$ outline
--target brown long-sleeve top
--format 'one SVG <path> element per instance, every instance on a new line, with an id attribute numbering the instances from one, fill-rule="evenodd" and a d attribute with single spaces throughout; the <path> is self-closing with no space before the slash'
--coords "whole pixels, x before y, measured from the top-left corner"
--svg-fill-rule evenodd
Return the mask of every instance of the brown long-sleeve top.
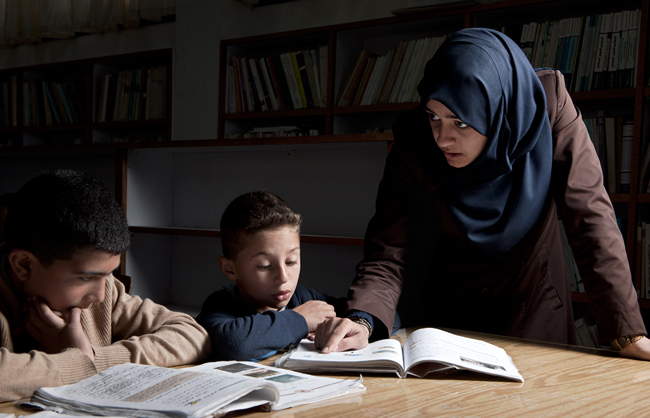
<path id="1" fill-rule="evenodd" d="M 106 280 L 105 300 L 82 311 L 81 323 L 95 351 L 94 363 L 77 348 L 68 349 L 56 354 L 46 354 L 29 346 L 34 342 L 24 330 L 21 303 L 12 290 L 8 280 L 0 276 L 0 402 L 29 397 L 37 388 L 58 386 L 73 383 L 93 375 L 113 365 L 129 362 L 162 366 L 172 366 L 202 362 L 210 355 L 210 342 L 206 332 L 193 318 L 186 314 L 172 311 L 147 299 L 127 294 L 122 283 L 111 275 Z"/>
<path id="2" fill-rule="evenodd" d="M 594 314 L 601 341 L 607 342 L 621 336 L 646 332 L 639 310 L 622 236 L 618 228 L 613 208 L 604 186 L 601 166 L 579 111 L 573 104 L 565 86 L 562 74 L 552 70 L 540 70 L 538 75 L 545 89 L 554 147 L 551 191 L 547 197 L 546 211 L 531 230 L 510 252 L 498 257 L 489 257 L 478 252 L 458 230 L 437 193 L 437 185 L 431 182 L 425 172 L 427 156 L 436 145 L 425 113 L 417 110 L 410 112 L 394 126 L 395 142 L 387 160 L 376 203 L 376 212 L 367 229 L 364 248 L 364 258 L 357 268 L 357 275 L 349 290 L 347 308 L 367 312 L 377 318 L 373 338 L 385 338 L 398 308 L 404 325 L 437 326 L 474 330 L 534 339 L 568 343 L 576 341 L 570 295 L 558 228 L 558 216 L 562 219 Z"/>

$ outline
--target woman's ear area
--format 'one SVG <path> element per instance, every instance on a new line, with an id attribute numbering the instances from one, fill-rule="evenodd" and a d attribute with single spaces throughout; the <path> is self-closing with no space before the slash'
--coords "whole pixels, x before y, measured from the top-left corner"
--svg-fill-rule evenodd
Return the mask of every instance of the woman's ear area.
<path id="1" fill-rule="evenodd" d="M 223 274 L 231 281 L 236 282 L 237 278 L 235 271 L 234 264 L 234 260 L 221 256 L 218 260 L 219 267 Z"/>

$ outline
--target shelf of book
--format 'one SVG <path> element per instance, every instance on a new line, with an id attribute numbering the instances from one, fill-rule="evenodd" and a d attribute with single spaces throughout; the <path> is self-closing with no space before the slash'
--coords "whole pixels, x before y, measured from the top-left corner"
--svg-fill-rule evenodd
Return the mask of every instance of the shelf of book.
<path id="1" fill-rule="evenodd" d="M 214 229 L 192 228 L 168 227 L 156 227 L 130 226 L 129 230 L 133 233 L 154 234 L 176 236 L 191 236 L 198 237 L 221 238 L 221 231 Z M 300 240 L 302 243 L 335 245 L 358 246 L 363 246 L 363 238 L 349 237 L 343 237 L 316 235 L 300 234 Z"/>
<path id="2" fill-rule="evenodd" d="M 0 71 L 0 88 L 8 92 L 7 101 L 0 95 L 0 104 L 11 103 L 12 92 L 20 91 L 25 81 L 51 78 L 56 80 L 64 68 L 72 69 L 76 78 L 85 80 L 87 117 L 83 123 L 42 126 L 25 126 L 22 94 L 16 94 L 15 112 L 1 112 L 5 120 L 16 119 L 16 127 L 0 127 L 0 155 L 9 156 L 13 153 L 49 153 L 115 151 L 117 191 L 126 209 L 127 176 L 133 191 L 133 174 L 126 168 L 132 157 L 131 150 L 165 149 L 163 158 L 171 160 L 171 155 L 194 153 L 196 159 L 203 158 L 202 152 L 218 153 L 230 147 L 242 147 L 240 152 L 255 153 L 265 146 L 281 153 L 283 144 L 320 150 L 320 144 L 362 144 L 371 150 L 375 141 L 392 144 L 393 136 L 388 130 L 398 115 L 419 105 L 413 93 L 423 63 L 434 49 L 435 38 L 443 37 L 465 27 L 480 26 L 503 30 L 516 41 L 520 40 L 525 26 L 533 23 L 550 28 L 552 22 L 570 19 L 581 23 L 582 34 L 591 16 L 638 10 L 636 77 L 626 78 L 636 86 L 572 91 L 571 96 L 586 119 L 596 119 L 601 111 L 615 120 L 616 185 L 608 190 L 618 216 L 624 220 L 624 234 L 631 264 L 636 263 L 636 230 L 643 215 L 639 208 L 650 202 L 650 194 L 643 193 L 642 162 L 646 154 L 648 114 L 645 102 L 650 95 L 646 70 L 648 58 L 648 14 L 650 0 L 507 0 L 497 2 L 445 7 L 392 17 L 241 38 L 222 40 L 220 49 L 218 129 L 216 138 L 187 141 L 172 141 L 172 51 L 167 50 L 92 59 L 33 68 L 23 68 Z M 109 108 L 105 93 L 112 90 L 108 75 L 166 65 L 164 118 L 117 121 L 106 117 Z M 391 101 L 388 86 L 383 101 L 379 100 L 386 81 L 365 66 L 360 71 L 357 89 L 352 89 L 350 106 L 339 105 L 362 51 L 367 51 L 368 60 L 375 58 L 372 68 L 380 69 L 379 59 L 390 54 L 394 57 L 401 45 L 404 55 L 410 42 L 413 55 L 419 41 L 420 54 L 409 77 L 404 72 L 402 85 L 409 87 Z M 312 60 L 312 75 L 306 74 L 303 90 L 318 88 L 310 101 L 302 102 L 281 86 L 275 64 L 283 53 Z M 620 186 L 623 117 L 632 117 L 632 140 L 629 145 L 629 193 Z M 139 234 L 218 237 L 215 230 L 134 226 L 133 231 Z M 246 93 L 253 106 L 244 110 L 241 77 L 239 89 L 235 89 L 233 62 L 248 66 L 253 77 L 247 81 L 252 90 Z M 363 239 L 303 235 L 305 242 L 360 246 Z M 126 138 L 150 129 L 163 141 L 135 142 L 112 142 L 112 138 Z M 164 190 L 172 180 L 166 177 L 173 165 L 170 161 L 169 166 L 155 172 L 161 178 L 151 182 Z M 80 137 L 82 143 L 52 143 L 57 136 Z M 406 61 L 403 54 L 395 63 L 393 83 L 398 78 L 400 65 Z M 385 57 L 383 70 L 386 76 L 391 70 Z M 375 155 L 376 164 L 383 164 L 384 155 Z M 571 91 L 584 85 L 580 82 L 570 84 Z M 580 68 L 579 41 L 575 57 Z M 156 212 L 156 208 L 145 207 L 144 213 Z M 328 176 L 339 170 L 328 166 Z M 282 135 L 308 135 L 275 137 L 275 129 Z M 131 80 L 143 79 L 132 73 Z M 269 170 L 269 177 L 277 176 L 276 172 Z M 222 182 L 220 178 L 201 181 Z M 360 215 L 354 211 L 345 216 Z M 267 110 L 262 110 L 262 97 Z"/>
<path id="3" fill-rule="evenodd" d="M 56 152 L 107 150 L 126 149 L 175 148 L 204 148 L 260 146 L 279 145 L 312 144 L 347 143 L 382 142 L 392 143 L 394 136 L 390 133 L 349 134 L 345 135 L 292 136 L 270 138 L 266 137 L 254 138 L 220 139 L 191 140 L 183 141 L 139 142 L 105 143 L 89 143 L 58 145 L 7 146 L 0 146 L 0 154 Z M 5 130 L 0 130 L 0 135 L 4 132 L 18 132 L 12 128 Z"/>
<path id="4" fill-rule="evenodd" d="M 0 132 L 13 134 L 11 140 L 0 141 L 4 148 L 38 145 L 48 146 L 149 140 L 171 140 L 171 78 L 172 58 L 171 49 L 144 52 L 16 68 L 0 71 Z M 150 137 L 130 128 L 159 127 Z"/>

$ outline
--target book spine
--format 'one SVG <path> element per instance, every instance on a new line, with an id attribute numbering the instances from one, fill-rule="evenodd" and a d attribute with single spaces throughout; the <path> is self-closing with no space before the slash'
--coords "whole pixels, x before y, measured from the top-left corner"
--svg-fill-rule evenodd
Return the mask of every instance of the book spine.
<path id="1" fill-rule="evenodd" d="M 266 62 L 268 66 L 278 98 L 279 105 L 281 110 L 292 110 L 290 92 L 289 94 L 287 83 L 282 67 L 279 55 L 274 55 L 272 56 L 268 56 Z"/>
<path id="2" fill-rule="evenodd" d="M 296 83 L 298 90 L 298 96 L 302 104 L 301 108 L 307 108 L 308 104 L 305 92 L 304 85 L 301 75 L 301 68 L 298 62 L 297 52 L 291 52 L 289 55 L 292 70 L 293 70 Z"/>

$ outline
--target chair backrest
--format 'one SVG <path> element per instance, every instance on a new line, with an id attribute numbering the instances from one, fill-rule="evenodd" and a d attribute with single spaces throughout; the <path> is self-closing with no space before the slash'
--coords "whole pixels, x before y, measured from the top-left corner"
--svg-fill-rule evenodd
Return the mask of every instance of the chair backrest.
<path id="1" fill-rule="evenodd" d="M 132 289 L 133 284 L 133 280 L 131 276 L 119 274 L 115 274 L 114 277 L 120 281 L 125 287 L 125 289 L 126 293 L 130 294 Z"/>

